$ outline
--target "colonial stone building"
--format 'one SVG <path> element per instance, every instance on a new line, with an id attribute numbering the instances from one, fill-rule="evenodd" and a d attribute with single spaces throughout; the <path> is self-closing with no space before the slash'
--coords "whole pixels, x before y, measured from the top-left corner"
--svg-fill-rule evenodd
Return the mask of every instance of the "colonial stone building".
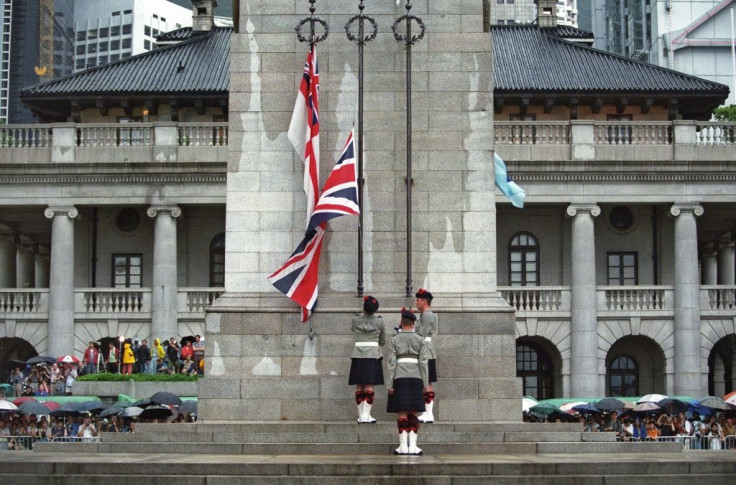
<path id="1" fill-rule="evenodd" d="M 439 364 L 444 376 L 474 375 L 468 386 L 440 381 L 439 392 L 458 394 L 456 419 L 474 417 L 468 402 L 501 394 L 511 401 L 522 392 L 542 398 L 615 394 L 721 394 L 734 389 L 734 216 L 736 183 L 734 124 L 704 122 L 729 93 L 725 86 L 592 49 L 579 42 L 587 36 L 575 29 L 483 25 L 480 2 L 461 13 L 447 10 L 446 2 L 418 2 L 412 12 L 425 20 L 431 33 L 415 46 L 415 210 L 415 287 L 427 285 L 440 297 L 440 354 L 473 348 L 476 354 Z M 242 12 L 235 35 L 228 29 L 176 33 L 186 40 L 159 50 L 25 90 L 24 101 L 45 124 L 2 127 L 0 218 L 6 236 L 0 246 L 0 344 L 27 353 L 80 353 L 88 340 L 109 336 L 165 337 L 205 332 L 204 309 L 226 289 L 207 325 L 209 379 L 199 388 L 206 414 L 229 417 L 220 399 L 238 400 L 258 419 L 303 418 L 299 406 L 289 404 L 289 391 L 324 400 L 324 417 L 352 415 L 344 379 L 350 338 L 330 318 L 360 308 L 355 295 L 355 221 L 341 221 L 332 229 L 323 255 L 322 300 L 315 316 L 316 341 L 298 321 L 296 307 L 269 287 L 265 277 L 295 248 L 305 221 L 300 162 L 284 139 L 306 51 L 291 29 L 308 11 L 281 0 L 262 18 Z M 381 29 L 376 46 L 367 46 L 366 185 L 367 291 L 382 299 L 388 312 L 402 306 L 406 241 L 399 236 L 405 220 L 403 52 L 390 35 L 390 23 L 405 12 L 392 1 L 374 11 Z M 356 72 L 354 47 L 335 31 L 321 51 L 323 111 L 323 174 L 327 173 L 351 120 Z M 492 189 L 491 148 L 505 160 L 511 175 L 528 193 L 524 209 L 516 209 Z M 487 334 L 502 324 L 464 318 L 475 308 L 489 314 L 515 309 L 515 336 L 494 340 Z M 482 379 L 510 363 L 524 384 L 519 390 L 507 374 Z M 343 25 L 350 15 L 332 10 L 325 16 L 330 24 Z M 253 407 L 254 396 L 271 392 L 267 406 Z M 455 36 L 465 24 L 472 37 Z M 233 379 L 237 368 L 254 374 Z M 494 126 L 482 116 L 493 111 Z M 506 416 L 496 409 L 485 417 Z"/>

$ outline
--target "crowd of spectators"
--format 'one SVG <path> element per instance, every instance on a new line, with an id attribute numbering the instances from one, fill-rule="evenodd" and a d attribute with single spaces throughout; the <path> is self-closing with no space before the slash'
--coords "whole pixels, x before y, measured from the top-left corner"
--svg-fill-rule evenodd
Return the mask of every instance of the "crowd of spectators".
<path id="1" fill-rule="evenodd" d="M 13 397 L 26 396 L 72 395 L 75 382 L 80 375 L 102 372 L 130 374 L 135 373 L 204 375 L 204 342 L 198 334 L 192 339 L 185 339 L 182 346 L 174 337 L 162 342 L 156 338 L 150 347 L 147 340 L 129 339 L 118 345 L 114 342 L 109 342 L 106 349 L 102 350 L 97 342 L 90 341 L 80 362 L 26 364 L 13 366 L 7 381 L 12 387 Z"/>
<path id="2" fill-rule="evenodd" d="M 134 418 L 125 418 L 114 415 L 107 418 L 101 418 L 88 414 L 78 417 L 67 417 L 41 416 L 12 413 L 2 413 L 0 417 L 0 451 L 11 450 L 32 450 L 34 444 L 40 442 L 89 442 L 99 439 L 101 433 L 135 433 L 138 420 Z M 172 416 L 167 422 L 174 423 L 192 422 L 194 418 L 190 414 L 186 415 L 179 413 Z"/>

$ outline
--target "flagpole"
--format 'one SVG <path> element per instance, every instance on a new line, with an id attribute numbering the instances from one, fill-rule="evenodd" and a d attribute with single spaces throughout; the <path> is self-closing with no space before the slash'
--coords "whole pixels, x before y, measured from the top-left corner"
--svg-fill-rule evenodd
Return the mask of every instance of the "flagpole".
<path id="1" fill-rule="evenodd" d="M 407 13 L 395 21 L 391 27 L 396 40 L 405 44 L 406 48 L 406 117 L 407 131 L 406 140 L 406 177 L 405 182 L 407 187 L 406 202 L 407 219 L 406 228 L 406 241 L 407 245 L 406 258 L 406 297 L 412 297 L 412 187 L 413 183 L 412 172 L 412 126 L 411 73 L 412 69 L 411 58 L 411 45 L 422 39 L 426 31 L 426 26 L 420 18 L 410 14 L 412 6 L 411 0 L 407 0 L 405 8 Z M 411 25 L 413 21 L 417 22 L 420 30 L 420 34 L 412 35 Z M 406 22 L 406 35 L 399 34 L 398 28 L 402 22 Z"/>
<path id="2" fill-rule="evenodd" d="M 346 33 L 349 40 L 357 42 L 359 58 L 358 71 L 358 115 L 357 154 L 358 206 L 360 210 L 358 230 L 358 267 L 357 296 L 362 297 L 364 293 L 364 282 L 363 277 L 364 273 L 363 250 L 363 211 L 364 167 L 363 163 L 364 159 L 363 125 L 364 111 L 364 47 L 366 43 L 376 39 L 378 28 L 375 19 L 364 14 L 364 0 L 360 0 L 359 9 L 359 15 L 352 17 L 345 26 Z M 366 19 L 373 28 L 373 33 L 365 36 L 365 23 Z M 350 29 L 356 20 L 358 21 L 358 36 L 353 35 Z"/>

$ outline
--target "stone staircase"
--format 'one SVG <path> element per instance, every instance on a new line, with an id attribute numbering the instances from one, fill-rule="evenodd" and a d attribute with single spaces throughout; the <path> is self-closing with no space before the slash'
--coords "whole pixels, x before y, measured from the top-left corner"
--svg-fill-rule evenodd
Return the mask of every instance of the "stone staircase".
<path id="1" fill-rule="evenodd" d="M 190 424 L 140 424 L 135 434 L 104 434 L 98 443 L 37 443 L 34 452 L 0 452 L 0 483 L 11 485 L 128 485 L 142 481 L 183 485 L 223 485 L 350 484 L 364 485 L 380 483 L 403 485 L 537 484 L 650 485 L 655 482 L 673 485 L 691 485 L 698 482 L 710 485 L 733 484 L 736 473 L 736 454 L 731 451 L 684 451 L 680 443 L 618 443 L 610 433 L 581 433 L 577 424 L 473 423 L 439 423 L 421 426 L 420 443 L 425 456 L 393 456 L 392 451 L 398 444 L 394 422 L 358 425 L 352 422 L 206 422 Z"/>

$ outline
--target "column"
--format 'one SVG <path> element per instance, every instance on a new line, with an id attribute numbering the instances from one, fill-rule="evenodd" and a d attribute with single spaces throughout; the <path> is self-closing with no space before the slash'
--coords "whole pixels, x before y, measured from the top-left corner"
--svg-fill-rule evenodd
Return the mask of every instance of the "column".
<path id="1" fill-rule="evenodd" d="M 674 395 L 702 396 L 704 392 L 706 382 L 701 372 L 700 341 L 700 324 L 698 254 L 696 217 L 704 213 L 702 206 L 695 204 L 674 204 L 670 210 L 675 219 L 674 264 L 674 302 L 675 306 L 674 327 Z"/>
<path id="2" fill-rule="evenodd" d="M 35 264 L 34 249 L 33 245 L 23 243 L 19 241 L 16 247 L 16 288 L 33 288 L 35 280 Z"/>
<path id="3" fill-rule="evenodd" d="M 49 353 L 53 356 L 59 356 L 73 352 L 74 346 L 74 220 L 78 215 L 78 210 L 73 207 L 48 207 L 43 214 L 52 221 L 49 287 Z"/>
<path id="4" fill-rule="evenodd" d="M 701 259 L 701 280 L 703 285 L 717 285 L 718 283 L 717 276 L 718 278 L 718 263 L 715 251 L 711 247 L 706 248 Z"/>
<path id="5" fill-rule="evenodd" d="M 12 231 L 0 231 L 0 288 L 15 288 L 16 278 L 16 252 L 14 234 Z"/>
<path id="6" fill-rule="evenodd" d="M 596 290 L 595 245 L 594 217 L 600 215 L 600 208 L 596 205 L 570 205 L 567 209 L 567 214 L 572 217 L 571 280 L 571 354 L 570 382 L 571 396 L 578 397 L 594 397 L 603 394 L 603 390 L 599 389 Z"/>
<path id="7" fill-rule="evenodd" d="M 156 338 L 166 339 L 178 336 L 177 287 L 177 224 L 176 220 L 181 214 L 181 209 L 176 206 L 152 206 L 147 211 L 148 216 L 155 219 L 154 240 L 153 269 L 152 298 L 152 316 L 151 339 Z"/>
<path id="8" fill-rule="evenodd" d="M 720 242 L 718 250 L 718 268 L 717 285 L 735 285 L 735 269 L 736 271 L 734 255 L 735 251 L 734 243 L 729 235 L 726 241 Z"/>
<path id="9" fill-rule="evenodd" d="M 48 288 L 49 284 L 49 257 L 45 250 L 39 247 L 35 254 L 35 288 Z"/>

